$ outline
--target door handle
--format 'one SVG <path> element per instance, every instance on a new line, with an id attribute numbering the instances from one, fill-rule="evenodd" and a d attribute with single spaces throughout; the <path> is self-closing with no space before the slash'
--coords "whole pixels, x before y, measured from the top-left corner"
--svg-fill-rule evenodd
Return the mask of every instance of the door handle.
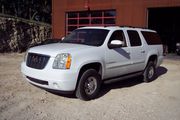
<path id="1" fill-rule="evenodd" d="M 128 55 L 129 53 L 130 55 L 130 51 L 126 51 Z"/>
<path id="2" fill-rule="evenodd" d="M 145 53 L 145 50 L 142 50 L 141 53 Z"/>

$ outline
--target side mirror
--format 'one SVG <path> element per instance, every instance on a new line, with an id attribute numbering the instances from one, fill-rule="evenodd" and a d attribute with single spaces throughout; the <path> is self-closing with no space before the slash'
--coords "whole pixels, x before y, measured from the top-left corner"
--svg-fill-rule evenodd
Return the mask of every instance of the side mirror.
<path id="1" fill-rule="evenodd" d="M 122 47 L 124 44 L 124 42 L 119 40 L 112 40 L 108 46 L 110 49 Z"/>
<path id="2" fill-rule="evenodd" d="M 63 41 L 65 37 L 62 37 L 61 40 Z"/>

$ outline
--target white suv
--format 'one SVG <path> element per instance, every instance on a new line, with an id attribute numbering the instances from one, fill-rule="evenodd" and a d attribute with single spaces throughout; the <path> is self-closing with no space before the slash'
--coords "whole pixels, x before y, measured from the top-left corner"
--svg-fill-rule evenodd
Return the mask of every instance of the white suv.
<path id="1" fill-rule="evenodd" d="M 155 69 L 162 63 L 163 57 L 163 48 L 159 37 L 155 31 L 141 28 L 123 27 L 113 27 L 86 27 L 80 28 L 75 30 L 60 42 L 46 45 L 37 46 L 29 49 L 26 54 L 25 59 L 21 65 L 21 70 L 27 80 L 31 83 L 37 86 L 47 89 L 51 90 L 55 90 L 63 92 L 72 92 L 74 91 L 77 97 L 83 100 L 89 100 L 95 98 L 99 92 L 100 88 L 102 82 L 112 82 L 139 75 L 144 75 L 144 81 L 148 82 L 154 79 Z"/>

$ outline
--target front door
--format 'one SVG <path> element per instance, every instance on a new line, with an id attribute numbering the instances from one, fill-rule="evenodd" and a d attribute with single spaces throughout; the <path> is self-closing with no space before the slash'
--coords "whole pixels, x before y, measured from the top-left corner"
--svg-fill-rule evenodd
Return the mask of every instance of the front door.
<path id="1" fill-rule="evenodd" d="M 129 67 L 130 69 L 131 64 L 130 49 L 127 45 L 127 44 L 124 34 L 122 30 L 116 30 L 118 31 L 114 31 L 111 36 L 109 41 L 108 43 L 109 45 L 112 40 L 119 40 L 124 42 L 124 45 L 122 47 L 111 49 L 107 48 L 105 52 L 106 66 L 104 79 L 110 78 L 113 77 L 117 77 L 121 75 L 129 73 L 128 72 Z"/>

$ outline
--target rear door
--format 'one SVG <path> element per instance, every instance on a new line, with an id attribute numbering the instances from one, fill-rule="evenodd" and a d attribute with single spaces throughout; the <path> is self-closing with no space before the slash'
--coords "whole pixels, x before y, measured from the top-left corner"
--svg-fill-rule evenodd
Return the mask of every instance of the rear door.
<path id="1" fill-rule="evenodd" d="M 130 52 L 131 50 L 130 56 L 132 63 L 131 68 L 129 69 L 131 72 L 135 72 L 142 71 L 144 68 L 145 62 L 147 51 L 145 50 L 145 46 L 144 46 L 142 41 L 139 35 L 138 31 L 134 30 L 127 30 L 128 38 L 129 36 L 130 48 Z"/>

